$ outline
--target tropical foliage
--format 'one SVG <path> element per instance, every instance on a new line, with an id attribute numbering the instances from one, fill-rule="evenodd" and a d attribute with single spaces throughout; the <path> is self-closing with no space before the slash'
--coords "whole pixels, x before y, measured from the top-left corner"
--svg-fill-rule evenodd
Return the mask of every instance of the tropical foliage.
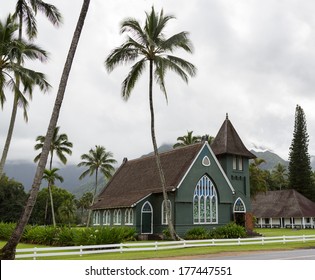
<path id="1" fill-rule="evenodd" d="M 36 60 L 45 61 L 47 58 L 47 53 L 39 47 L 16 37 L 16 31 L 18 30 L 18 26 L 11 15 L 9 15 L 4 22 L 0 21 L 0 103 L 2 108 L 6 99 L 5 93 L 5 89 L 8 88 L 14 93 L 14 97 L 13 106 L 9 128 L 5 144 L 3 150 L 0 163 L 0 176 L 2 176 L 3 169 L 8 153 L 13 131 L 17 111 L 18 103 L 22 106 L 24 113 L 24 117 L 27 121 L 27 113 L 28 101 L 26 97 L 27 93 L 31 99 L 34 87 L 34 86 L 38 86 L 41 91 L 47 91 L 50 86 L 46 79 L 44 74 L 39 72 L 34 71 L 28 68 L 24 67 L 25 62 L 29 60 Z M 24 88 L 22 92 L 20 88 L 20 82 Z"/>
<path id="2" fill-rule="evenodd" d="M 27 225 L 35 204 L 39 190 L 41 181 L 48 157 L 50 149 L 50 146 L 54 131 L 58 121 L 61 108 L 71 68 L 74 58 L 87 13 L 89 8 L 90 0 L 84 0 L 73 36 L 64 67 L 53 109 L 49 123 L 45 140 L 42 151 L 42 154 L 39 160 L 32 186 L 31 191 L 18 224 L 7 243 L 0 251 L 0 259 L 15 259 L 15 249 L 21 238 L 26 225 Z"/>
<path id="3" fill-rule="evenodd" d="M 49 169 L 52 169 L 53 158 L 54 154 L 56 154 L 58 158 L 63 164 L 67 164 L 67 159 L 65 155 L 66 154 L 71 155 L 73 146 L 72 142 L 70 142 L 69 143 L 67 134 L 63 133 L 59 134 L 60 127 L 58 125 L 54 130 L 54 132 L 50 147 L 50 156 Z M 46 136 L 39 136 L 35 139 L 38 143 L 34 146 L 35 150 L 42 150 L 45 140 Z M 34 159 L 34 162 L 38 162 L 40 158 L 41 154 L 40 152 Z"/>
<path id="4" fill-rule="evenodd" d="M 28 194 L 25 193 L 23 185 L 13 179 L 9 179 L 7 176 L 3 175 L 0 179 L 0 221 L 5 222 L 16 222 L 19 218 L 21 212 L 25 203 Z"/>
<path id="5" fill-rule="evenodd" d="M 164 200 L 167 201 L 166 185 L 158 151 L 155 130 L 155 124 L 153 100 L 153 80 L 158 84 L 167 101 L 168 98 L 165 83 L 165 78 L 167 71 L 171 70 L 180 76 L 186 82 L 188 82 L 188 77 L 196 75 L 196 69 L 194 65 L 187 61 L 179 57 L 172 55 L 173 51 L 180 50 L 190 53 L 192 52 L 192 45 L 188 37 L 188 32 L 181 32 L 168 37 L 164 34 L 167 24 L 174 16 L 164 14 L 163 10 L 159 13 L 155 13 L 154 6 L 151 11 L 146 13 L 144 26 L 142 27 L 137 19 L 131 18 L 126 19 L 121 23 L 120 32 L 127 35 L 126 41 L 120 46 L 113 50 L 106 59 L 105 64 L 106 68 L 110 72 L 118 65 L 135 62 L 127 76 L 122 83 L 121 95 L 124 100 L 128 100 L 135 85 L 145 70 L 148 65 L 149 69 L 149 102 L 151 121 L 151 135 L 154 152 L 161 182 Z M 170 214 L 170 210 L 168 206 L 166 212 L 171 238 L 176 239 L 175 233 Z"/>
<path id="6" fill-rule="evenodd" d="M 187 135 L 181 136 L 177 138 L 177 143 L 173 145 L 173 148 L 176 148 L 185 146 L 201 142 L 201 136 L 193 136 L 193 131 L 189 131 L 188 130 Z"/>
<path id="7" fill-rule="evenodd" d="M 23 243 L 39 244 L 49 246 L 72 246 L 87 245 L 110 244 L 118 244 L 122 242 L 134 240 L 136 232 L 134 228 L 128 227 L 104 227 L 82 228 L 57 227 L 47 226 L 34 226 L 28 225 L 21 239 Z M 11 223 L 4 223 L 0 222 L 0 240 L 7 240 L 14 230 L 15 224 Z"/>
<path id="8" fill-rule="evenodd" d="M 44 188 L 39 191 L 36 204 L 35 204 L 33 212 L 29 221 L 32 224 L 45 225 L 49 225 L 53 224 L 53 218 L 52 211 L 48 211 L 51 207 L 50 193 L 47 188 Z M 51 193 L 53 198 L 54 206 L 54 211 L 55 215 L 56 225 L 66 225 L 70 223 L 77 223 L 76 217 L 75 215 L 75 219 L 64 219 L 63 215 L 60 211 L 60 209 L 63 205 L 65 201 L 71 201 L 72 208 L 76 208 L 76 202 L 75 197 L 73 194 L 62 188 L 52 185 L 51 188 Z"/>

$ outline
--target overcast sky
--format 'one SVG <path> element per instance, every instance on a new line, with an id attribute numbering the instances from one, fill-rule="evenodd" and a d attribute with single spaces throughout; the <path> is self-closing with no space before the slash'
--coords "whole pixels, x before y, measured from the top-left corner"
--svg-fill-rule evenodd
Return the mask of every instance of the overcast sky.
<path id="1" fill-rule="evenodd" d="M 194 64 L 198 69 L 197 75 L 186 84 L 178 77 L 170 73 L 167 78 L 168 104 L 157 86 L 155 90 L 156 129 L 158 145 L 176 142 L 176 138 L 193 129 L 195 135 L 209 134 L 215 136 L 227 114 L 248 149 L 255 145 L 267 147 L 287 160 L 293 132 L 295 108 L 298 103 L 305 111 L 310 139 L 309 153 L 315 155 L 315 16 L 315 1 L 311 0 L 264 0 L 197 0 L 193 1 L 183 0 L 127 0 L 92 0 L 69 80 L 58 124 L 74 146 L 69 162 L 76 164 L 80 161 L 80 156 L 96 145 L 102 145 L 113 153 L 119 164 L 124 157 L 135 158 L 152 151 L 148 97 L 148 75 L 144 75 L 135 88 L 128 102 L 123 101 L 120 94 L 121 83 L 132 66 L 120 66 L 109 75 L 104 68 L 104 61 L 112 49 L 120 45 L 125 37 L 119 33 L 119 23 L 127 17 L 133 17 L 142 21 L 153 4 L 156 10 L 163 8 L 165 13 L 174 15 L 176 19 L 170 21 L 165 33 L 170 35 L 182 31 L 189 31 L 195 52 L 191 55 L 176 53 Z M 36 137 L 46 132 L 64 63 L 81 6 L 82 1 L 49 0 L 59 8 L 64 18 L 64 24 L 57 30 L 42 16 L 37 16 L 39 35 L 35 42 L 50 53 L 49 62 L 45 64 L 27 65 L 46 74 L 53 88 L 47 95 L 35 90 L 29 109 L 29 122 L 25 124 L 21 111 L 18 115 L 8 160 L 32 160 L 37 153 L 33 149 Z M 1 114 L 0 131 L 0 147 L 2 152 L 12 104 L 12 93 L 7 91 L 7 101 Z M 0 15 L 2 21 L 15 7 L 15 0 L 0 0 Z"/>

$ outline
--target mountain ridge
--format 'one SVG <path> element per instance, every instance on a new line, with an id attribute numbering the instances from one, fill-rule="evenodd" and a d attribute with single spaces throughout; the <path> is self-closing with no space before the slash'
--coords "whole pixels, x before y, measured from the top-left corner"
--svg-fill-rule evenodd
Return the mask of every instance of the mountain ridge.
<path id="1" fill-rule="evenodd" d="M 57 172 L 65 179 L 63 183 L 58 182 L 57 186 L 65 189 L 73 194 L 79 199 L 86 191 L 94 191 L 95 184 L 94 180 L 94 176 L 89 177 L 79 180 L 79 176 L 83 173 L 85 167 L 79 167 L 73 164 L 69 164 L 64 166 L 57 166 L 61 169 Z M 37 164 L 31 162 L 21 161 L 8 161 L 5 166 L 4 170 L 6 175 L 10 178 L 22 183 L 26 192 L 30 190 L 33 180 Z M 259 168 L 266 170 L 271 170 L 279 163 L 287 167 L 288 167 L 289 162 L 283 159 L 275 153 L 269 150 L 259 151 L 255 151 L 255 149 L 251 149 L 251 151 L 256 157 L 264 159 L 266 162 L 261 164 Z M 159 152 L 165 152 L 173 149 L 173 145 L 169 144 L 164 144 L 159 147 Z M 98 183 L 98 191 L 99 193 L 106 184 L 106 182 L 102 176 Z M 311 156 L 311 165 L 314 172 L 315 169 L 315 156 Z M 153 155 L 155 153 L 151 152 L 152 153 L 144 154 L 142 157 Z M 46 187 L 44 182 L 41 187 Z"/>

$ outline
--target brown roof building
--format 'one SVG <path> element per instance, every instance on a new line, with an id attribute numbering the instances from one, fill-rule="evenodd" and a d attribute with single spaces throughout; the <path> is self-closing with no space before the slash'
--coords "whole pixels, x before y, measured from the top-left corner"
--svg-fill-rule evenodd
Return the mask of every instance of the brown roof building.
<path id="1" fill-rule="evenodd" d="M 293 189 L 288 190 L 269 191 L 265 193 L 258 193 L 255 198 L 251 200 L 253 214 L 257 219 L 257 226 L 262 227 L 288 227 L 297 228 L 295 227 L 304 228 L 314 228 L 315 216 L 315 203 Z"/>
<path id="2" fill-rule="evenodd" d="M 212 149 L 207 142 L 203 142 L 176 149 L 160 154 L 162 167 L 165 176 L 171 215 L 176 232 L 183 236 L 186 231 L 194 227 L 202 226 L 209 229 L 226 224 L 234 220 L 245 225 L 245 214 L 251 211 L 249 181 L 249 159 L 254 157 L 246 148 L 231 123 L 227 118 L 224 123 L 217 136 Z M 167 226 L 164 201 L 155 156 L 149 156 L 132 160 L 125 159 L 105 188 L 101 192 L 92 207 L 94 225 L 122 225 L 136 227 L 138 234 L 160 234 Z M 233 163 L 237 156 L 237 164 Z"/>

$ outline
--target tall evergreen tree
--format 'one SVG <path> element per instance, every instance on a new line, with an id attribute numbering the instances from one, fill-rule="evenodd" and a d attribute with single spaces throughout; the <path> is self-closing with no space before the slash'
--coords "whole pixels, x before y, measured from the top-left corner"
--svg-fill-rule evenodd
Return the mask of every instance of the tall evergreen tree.
<path id="1" fill-rule="evenodd" d="M 310 156 L 308 152 L 309 136 L 307 132 L 307 126 L 306 121 L 305 114 L 302 108 L 298 104 L 296 107 L 294 129 L 292 142 L 290 147 L 289 158 L 289 187 L 294 189 L 308 198 L 315 201 L 315 187 L 312 181 L 312 171 L 310 161 Z"/>

